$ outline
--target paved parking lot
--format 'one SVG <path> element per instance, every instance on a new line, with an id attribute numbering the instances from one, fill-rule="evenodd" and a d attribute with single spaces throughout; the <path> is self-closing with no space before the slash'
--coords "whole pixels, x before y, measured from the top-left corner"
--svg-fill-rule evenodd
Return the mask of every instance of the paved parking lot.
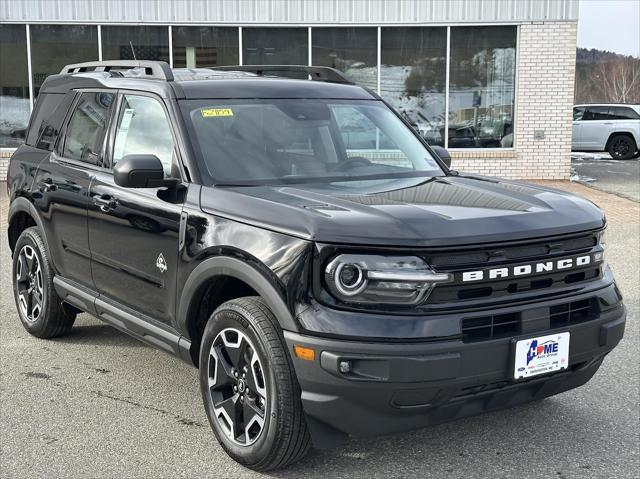
<path id="1" fill-rule="evenodd" d="M 48 341 L 31 338 L 19 324 L 11 292 L 10 261 L 6 235 L 6 198 L 2 198 L 0 213 L 0 476 L 7 478 L 36 477 L 213 477 L 240 478 L 261 476 L 235 464 L 223 452 L 211 435 L 200 400 L 195 369 L 140 343 L 86 315 L 80 316 L 70 336 Z M 640 372 L 639 349 L 640 211 L 638 203 L 572 183 L 546 182 L 556 187 L 571 189 L 598 202 L 606 211 L 610 222 L 608 257 L 630 309 L 626 336 L 592 381 L 583 387 L 537 403 L 409 433 L 380 438 L 354 440 L 339 450 L 312 452 L 303 462 L 269 476 L 286 478 L 393 477 L 471 478 L 475 477 L 620 478 L 638 477 L 640 441 L 638 436 Z"/>
<path id="2" fill-rule="evenodd" d="M 622 161 L 613 159 L 606 153 L 572 153 L 572 175 L 576 181 L 583 182 L 589 186 L 598 189 L 640 202 L 640 158 Z"/>

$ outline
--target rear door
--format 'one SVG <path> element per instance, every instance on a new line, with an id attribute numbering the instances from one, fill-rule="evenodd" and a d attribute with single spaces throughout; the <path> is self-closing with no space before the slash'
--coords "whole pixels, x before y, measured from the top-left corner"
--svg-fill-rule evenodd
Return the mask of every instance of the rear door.
<path id="1" fill-rule="evenodd" d="M 120 97 L 117 113 L 109 142 L 109 169 L 96 174 L 90 190 L 89 213 L 89 240 L 92 258 L 91 269 L 95 284 L 103 298 L 170 325 L 175 313 L 176 270 L 178 257 L 178 234 L 182 207 L 187 187 L 186 183 L 170 191 L 165 188 L 123 188 L 114 183 L 112 169 L 124 156 L 131 154 L 155 154 L 163 163 L 166 177 L 181 177 L 174 134 L 165 105 L 160 98 L 142 93 L 122 93 Z"/>
<path id="2" fill-rule="evenodd" d="M 605 151 L 606 142 L 615 125 L 613 118 L 610 114 L 610 106 L 599 106 L 588 106 L 584 114 L 581 129 L 581 144 L 583 149 L 595 151 Z"/>
<path id="3" fill-rule="evenodd" d="M 87 231 L 88 192 L 94 174 L 100 170 L 104 154 L 104 140 L 116 97 L 114 92 L 90 90 L 70 94 L 75 95 L 74 103 L 63 125 L 63 134 L 58 135 L 58 140 L 49 157 L 49 161 L 41 163 L 36 180 L 36 205 L 42 212 L 42 216 L 47 232 L 47 241 L 56 270 L 61 276 L 88 288 L 94 288 L 90 272 L 90 255 Z M 47 138 L 52 137 L 54 132 L 47 132 L 48 126 L 43 122 L 38 142 L 42 147 L 46 147 Z"/>

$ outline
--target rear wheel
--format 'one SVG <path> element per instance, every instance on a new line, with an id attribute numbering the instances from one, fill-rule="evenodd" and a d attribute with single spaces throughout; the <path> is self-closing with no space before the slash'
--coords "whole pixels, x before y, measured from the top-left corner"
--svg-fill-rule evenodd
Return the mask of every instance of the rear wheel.
<path id="1" fill-rule="evenodd" d="M 613 159 L 624 160 L 630 159 L 635 156 L 637 147 L 634 140 L 630 137 L 626 135 L 615 135 L 609 142 L 607 150 Z"/>
<path id="2" fill-rule="evenodd" d="M 13 258 L 13 282 L 14 296 L 20 319 L 25 329 L 34 336 L 41 338 L 50 338 L 60 336 L 68 332 L 74 324 L 76 314 L 65 311 L 53 285 L 53 273 L 43 239 L 37 227 L 32 227 L 23 231 L 16 242 Z"/>
<path id="3" fill-rule="evenodd" d="M 302 458 L 311 445 L 300 399 L 300 389 L 291 364 L 280 328 L 273 314 L 259 297 L 248 297 L 229 301 L 218 307 L 209 320 L 204 332 L 200 352 L 200 380 L 203 399 L 208 417 L 217 439 L 228 454 L 238 462 L 254 470 L 265 471 L 283 467 Z"/>

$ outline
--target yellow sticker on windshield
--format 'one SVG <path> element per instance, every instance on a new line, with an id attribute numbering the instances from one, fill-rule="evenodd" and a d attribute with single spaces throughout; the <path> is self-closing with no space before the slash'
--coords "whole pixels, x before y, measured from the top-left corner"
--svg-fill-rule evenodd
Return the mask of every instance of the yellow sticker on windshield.
<path id="1" fill-rule="evenodd" d="M 202 117 L 224 117 L 233 116 L 233 111 L 229 108 L 209 108 L 201 110 Z"/>

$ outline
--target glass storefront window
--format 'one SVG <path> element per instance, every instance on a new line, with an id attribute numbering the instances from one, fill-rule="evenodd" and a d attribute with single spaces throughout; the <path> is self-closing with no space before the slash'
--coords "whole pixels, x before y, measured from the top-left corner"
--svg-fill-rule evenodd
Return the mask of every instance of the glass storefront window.
<path id="1" fill-rule="evenodd" d="M 367 87 L 377 91 L 377 29 L 364 27 L 338 27 L 334 28 L 312 28 L 312 64 L 318 66 L 328 66 L 344 72 L 349 78 L 360 85 Z"/>
<path id="2" fill-rule="evenodd" d="M 238 29 L 230 27 L 198 27 L 172 26 L 173 62 L 175 68 L 185 67 L 189 68 L 218 66 L 219 65 L 235 65 L 239 64 L 238 45 Z"/>
<path id="3" fill-rule="evenodd" d="M 167 26 L 104 26 L 101 28 L 102 34 L 102 47 L 104 60 L 152 60 L 169 62 L 169 53 L 168 30 Z"/>
<path id="4" fill-rule="evenodd" d="M 25 25 L 5 25 L 0 25 L 0 56 L 2 63 L 0 70 L 0 147 L 15 147 L 23 144 L 30 113 L 26 41 L 26 32 Z"/>
<path id="5" fill-rule="evenodd" d="M 30 31 L 34 98 L 36 97 L 40 87 L 47 76 L 59 73 L 65 65 L 75 63 L 98 60 L 97 26 L 69 25 L 30 25 Z"/>
<path id="6" fill-rule="evenodd" d="M 451 27 L 450 64 L 448 148 L 496 148 L 513 146 L 513 117 L 515 90 L 516 45 L 517 31 L 515 25 L 490 27 Z"/>
<path id="7" fill-rule="evenodd" d="M 381 96 L 403 115 L 430 144 L 444 146 L 445 133 L 446 35 L 446 28 L 413 27 L 385 28 L 381 32 Z"/>
<path id="8" fill-rule="evenodd" d="M 308 65 L 308 28 L 255 28 L 243 27 L 243 64 L 248 65 Z"/>

